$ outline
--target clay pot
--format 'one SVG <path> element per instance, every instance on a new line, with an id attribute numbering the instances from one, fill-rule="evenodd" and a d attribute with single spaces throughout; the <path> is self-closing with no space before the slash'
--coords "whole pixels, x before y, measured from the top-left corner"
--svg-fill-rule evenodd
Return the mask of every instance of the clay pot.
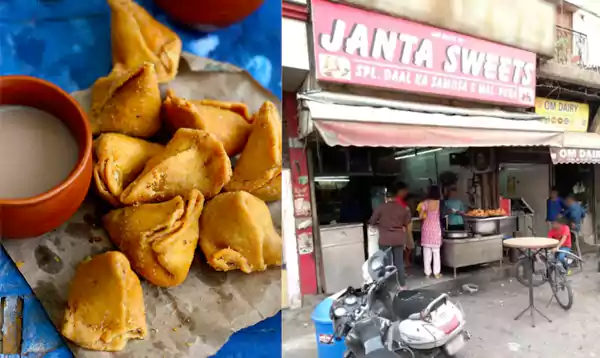
<path id="1" fill-rule="evenodd" d="M 0 238 L 22 238 L 40 236 L 58 227 L 67 221 L 78 209 L 85 197 L 90 186 L 92 174 L 92 134 L 86 114 L 78 104 L 75 99 L 55 85 L 37 78 L 26 76 L 0 76 L 0 105 L 19 105 L 33 107 L 51 114 L 63 121 L 74 136 L 79 146 L 79 157 L 76 166 L 67 179 L 56 187 L 45 193 L 31 198 L 21 199 L 0 199 Z"/>
<path id="2" fill-rule="evenodd" d="M 155 0 L 158 6 L 178 22 L 199 29 L 208 31 L 217 28 L 227 27 L 244 19 L 256 10 L 263 4 L 264 0 Z"/>

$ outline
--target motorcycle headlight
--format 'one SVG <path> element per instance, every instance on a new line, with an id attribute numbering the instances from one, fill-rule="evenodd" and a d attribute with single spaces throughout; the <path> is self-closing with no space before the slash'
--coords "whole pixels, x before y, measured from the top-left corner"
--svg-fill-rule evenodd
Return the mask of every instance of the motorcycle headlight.
<path id="1" fill-rule="evenodd" d="M 337 317 L 341 317 L 346 315 L 347 314 L 347 310 L 343 307 L 339 307 L 334 310 L 334 316 Z"/>
<path id="2" fill-rule="evenodd" d="M 347 305 L 352 305 L 356 304 L 357 300 L 356 296 L 349 296 L 345 298 L 344 303 Z"/>

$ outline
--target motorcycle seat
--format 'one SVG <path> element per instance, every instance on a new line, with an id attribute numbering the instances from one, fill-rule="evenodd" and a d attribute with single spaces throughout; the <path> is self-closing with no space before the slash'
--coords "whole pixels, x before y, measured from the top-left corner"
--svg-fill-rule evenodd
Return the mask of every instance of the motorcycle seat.
<path id="1" fill-rule="evenodd" d="M 439 293 L 429 290 L 405 290 L 399 292 L 394 298 L 393 304 L 394 314 L 402 320 L 406 319 L 414 313 L 418 313 L 424 310 L 433 301 L 441 295 Z"/>

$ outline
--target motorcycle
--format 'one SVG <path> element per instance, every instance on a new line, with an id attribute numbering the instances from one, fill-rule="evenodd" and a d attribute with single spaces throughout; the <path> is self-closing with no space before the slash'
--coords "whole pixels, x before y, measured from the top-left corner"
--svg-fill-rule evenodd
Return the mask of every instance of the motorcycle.
<path id="1" fill-rule="evenodd" d="M 447 294 L 438 294 L 429 290 L 400 290 L 397 268 L 390 263 L 390 252 L 377 251 L 363 264 L 363 275 L 365 282 L 361 288 L 348 288 L 333 296 L 333 302 L 330 312 L 334 327 L 334 339 L 344 339 L 347 349 L 344 358 L 405 358 L 453 356 L 463 349 L 470 337 L 465 328 L 465 316 L 459 305 L 452 302 Z"/>

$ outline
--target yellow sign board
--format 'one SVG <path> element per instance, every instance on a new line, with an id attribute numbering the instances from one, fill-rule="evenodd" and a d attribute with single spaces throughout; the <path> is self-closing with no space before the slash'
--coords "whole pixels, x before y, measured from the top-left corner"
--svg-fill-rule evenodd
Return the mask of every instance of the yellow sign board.
<path id="1" fill-rule="evenodd" d="M 580 132 L 586 132 L 588 127 L 589 117 L 589 104 L 573 102 L 551 99 L 536 97 L 535 104 L 535 109 L 536 113 L 545 117 L 542 121 L 546 123 L 559 126 L 565 129 L 565 131 Z"/>

